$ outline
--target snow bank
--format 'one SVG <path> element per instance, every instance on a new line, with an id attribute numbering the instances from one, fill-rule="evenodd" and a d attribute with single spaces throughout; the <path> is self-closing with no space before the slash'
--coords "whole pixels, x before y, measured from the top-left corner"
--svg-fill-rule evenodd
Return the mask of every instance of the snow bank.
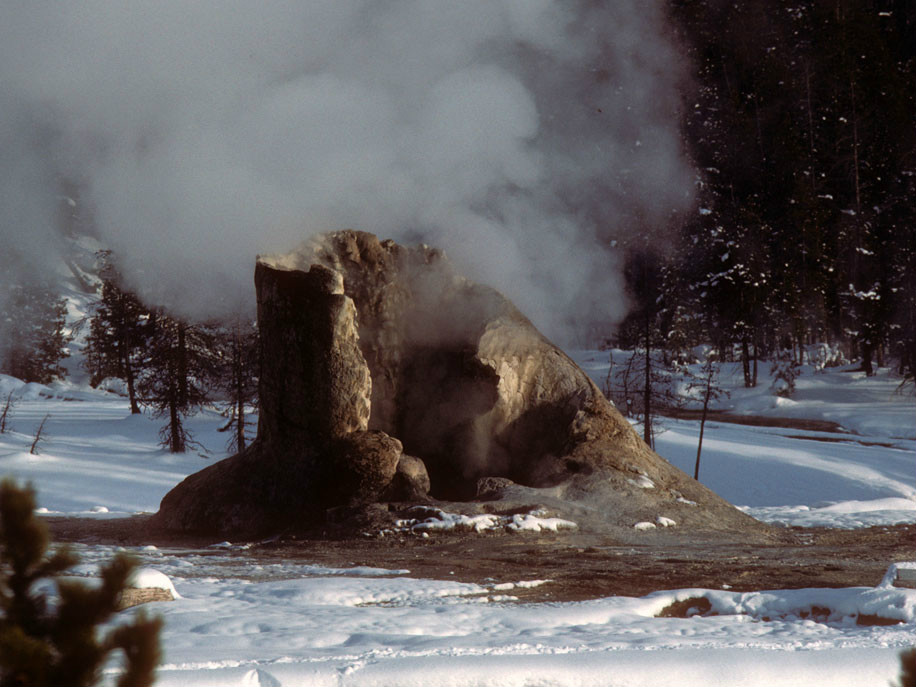
<path id="1" fill-rule="evenodd" d="M 778 590 L 754 593 L 693 589 L 659 592 L 640 598 L 617 597 L 576 603 L 534 604 L 500 602 L 495 592 L 544 583 L 538 580 L 487 586 L 404 578 L 316 578 L 252 582 L 235 579 L 175 579 L 184 599 L 163 608 L 165 663 L 159 673 L 158 685 L 271 684 L 343 685 L 352 687 L 445 684 L 460 687 L 475 685 L 714 685 L 884 685 L 896 675 L 898 650 L 910 646 L 916 621 L 916 589 L 875 588 Z M 661 618 L 655 616 L 672 603 L 705 598 L 709 609 L 705 616 Z M 863 628 L 855 623 L 867 615 L 902 621 L 898 624 Z"/>
<path id="2" fill-rule="evenodd" d="M 886 588 L 893 587 L 895 583 L 901 575 L 901 571 L 907 571 L 911 574 L 907 577 L 914 578 L 913 571 L 916 571 L 916 561 L 910 562 L 901 562 L 890 565 L 884 577 L 879 585 L 880 588 Z"/>
<path id="3" fill-rule="evenodd" d="M 916 522 L 916 500 L 906 498 L 892 497 L 864 501 L 856 500 L 839 502 L 819 507 L 813 507 L 805 505 L 766 507 L 739 507 L 744 511 L 756 519 L 773 524 L 797 527 L 828 527 L 852 529 L 885 525 L 905 524 Z"/>
<path id="4" fill-rule="evenodd" d="M 173 598 L 180 598 L 170 578 L 161 572 L 155 569 L 147 567 L 141 567 L 133 570 L 126 582 L 126 587 L 136 589 L 162 589 L 171 593 Z"/>
<path id="5" fill-rule="evenodd" d="M 852 588 L 830 589 L 816 588 L 739 593 L 716 590 L 684 589 L 674 593 L 662 592 L 650 595 L 645 599 L 656 599 L 661 606 L 656 614 L 671 604 L 696 599 L 706 599 L 711 607 L 701 615 L 715 615 L 746 616 L 757 621 L 790 620 L 808 620 L 843 626 L 853 626 L 863 618 L 868 618 L 866 623 L 875 619 L 903 623 L 910 625 L 916 624 L 916 590 L 896 588 L 883 584 L 873 588 Z"/>

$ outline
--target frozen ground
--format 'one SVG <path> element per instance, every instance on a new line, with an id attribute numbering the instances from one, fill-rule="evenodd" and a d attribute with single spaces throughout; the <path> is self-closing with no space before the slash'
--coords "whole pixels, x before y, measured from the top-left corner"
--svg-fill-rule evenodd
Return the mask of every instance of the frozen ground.
<path id="1" fill-rule="evenodd" d="M 515 601 L 511 584 L 478 585 L 409 578 L 409 571 L 335 570 L 288 562 L 260 565 L 240 564 L 231 543 L 205 550 L 186 551 L 148 547 L 134 551 L 148 566 L 168 575 L 182 598 L 151 606 L 166 619 L 159 685 L 800 685 L 885 685 L 898 673 L 898 650 L 914 644 L 916 591 L 894 587 L 782 590 L 748 593 L 701 589 L 658 592 L 643 598 L 616 597 L 576 603 L 530 604 Z M 733 393 L 723 406 L 737 413 L 835 420 L 851 433 L 843 435 L 707 422 L 700 473 L 703 482 L 756 517 L 787 524 L 850 527 L 916 521 L 916 403 L 913 396 L 894 395 L 896 383 L 883 369 L 876 379 L 841 371 L 802 374 L 796 396 L 787 403 L 762 388 L 744 391 L 732 376 Z M 0 434 L 0 473 L 34 483 L 43 512 L 102 518 L 157 510 L 160 498 L 183 477 L 225 455 L 218 413 L 207 411 L 192 419 L 190 428 L 211 455 L 170 456 L 158 447 L 158 422 L 145 416 L 131 416 L 124 398 L 71 385 L 43 387 L 0 376 L 0 402 L 13 391 L 8 433 Z M 699 422 L 666 420 L 656 450 L 692 475 Z M 712 613 L 685 618 L 655 618 L 672 601 L 705 598 Z M 84 563 L 76 573 L 87 574 L 113 551 L 106 547 L 79 547 Z M 576 356 L 598 380 L 606 353 L 588 352 Z M 854 618 L 872 615 L 904 622 L 887 626 L 860 626 Z M 36 428 L 48 416 L 37 456 L 28 453 Z M 539 584 L 540 580 L 517 580 L 518 585 Z"/>
<path id="2" fill-rule="evenodd" d="M 818 432 L 788 428 L 739 425 L 709 419 L 706 424 L 698 479 L 727 500 L 761 520 L 789 525 L 851 528 L 916 521 L 916 399 L 911 388 L 905 393 L 898 392 L 899 381 L 884 367 L 872 378 L 843 366 L 818 372 L 805 365 L 792 398 L 780 398 L 770 391 L 769 363 L 760 364 L 758 388 L 745 389 L 739 363 L 724 364 L 720 385 L 730 392 L 713 406 L 718 411 L 761 417 L 835 421 L 845 433 Z M 694 475 L 700 422 L 660 418 L 655 450 L 683 471 Z M 574 354 L 576 360 L 601 387 L 609 367 L 609 351 L 585 351 Z M 615 364 L 620 365 L 627 353 L 613 350 Z"/>

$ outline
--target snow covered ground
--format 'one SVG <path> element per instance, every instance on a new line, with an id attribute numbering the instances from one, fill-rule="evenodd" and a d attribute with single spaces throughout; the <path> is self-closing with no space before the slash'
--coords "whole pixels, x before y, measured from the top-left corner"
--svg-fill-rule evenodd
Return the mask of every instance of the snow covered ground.
<path id="1" fill-rule="evenodd" d="M 916 643 L 916 590 L 877 584 L 875 588 L 781 590 L 747 593 L 699 589 L 658 592 L 643 598 L 609 598 L 577 603 L 527 604 L 514 601 L 511 584 L 486 586 L 409 578 L 409 571 L 333 570 L 293 562 L 255 563 L 245 557 L 243 547 L 226 543 L 198 552 L 143 547 L 133 553 L 172 580 L 181 599 L 149 606 L 165 618 L 160 685 L 801 685 L 886 685 L 898 672 L 898 651 Z M 847 435 L 707 422 L 699 479 L 758 518 L 787 524 L 852 527 L 916 521 L 916 399 L 895 394 L 896 381 L 884 370 L 875 378 L 838 370 L 815 374 L 808 369 L 791 401 L 769 394 L 764 371 L 759 389 L 741 389 L 735 374 L 722 379 L 734 391 L 721 407 L 747 414 L 834 420 L 851 432 Z M 13 392 L 7 432 L 0 435 L 0 474 L 35 484 L 42 512 L 100 518 L 157 510 L 161 497 L 183 477 L 226 455 L 219 414 L 207 410 L 191 420 L 189 427 L 210 455 L 171 456 L 158 446 L 159 421 L 131 414 L 123 397 L 71 384 L 28 385 L 0 375 L 0 405 Z M 657 452 L 692 475 L 699 422 L 665 420 Z M 701 598 L 716 615 L 656 619 L 666 605 Z M 84 563 L 75 573 L 88 575 L 114 552 L 110 547 L 79 547 Z M 600 381 L 607 353 L 583 352 L 575 358 Z M 859 626 L 854 617 L 862 614 L 902 620 L 897 626 Z M 29 452 L 38 425 L 47 418 L 36 456 Z M 540 584 L 540 580 L 518 580 L 518 586 Z"/>
<path id="2" fill-rule="evenodd" d="M 851 528 L 916 521 L 916 399 L 911 388 L 898 392 L 900 380 L 883 367 L 874 378 L 850 370 L 852 366 L 828 368 L 816 373 L 811 366 L 804 366 L 791 398 L 780 398 L 770 390 L 769 363 L 761 363 L 757 388 L 744 389 L 740 363 L 724 364 L 719 384 L 730 393 L 712 406 L 719 411 L 762 417 L 835 421 L 847 431 L 841 434 L 776 427 L 756 427 L 708 420 L 705 427 L 699 474 L 700 482 L 760 520 L 789 525 Z M 659 418 L 660 433 L 656 437 L 656 451 L 687 474 L 694 475 L 700 422 Z M 602 387 L 609 367 L 609 351 L 575 352 L 574 359 Z M 625 352 L 613 351 L 616 364 L 624 360 Z"/>

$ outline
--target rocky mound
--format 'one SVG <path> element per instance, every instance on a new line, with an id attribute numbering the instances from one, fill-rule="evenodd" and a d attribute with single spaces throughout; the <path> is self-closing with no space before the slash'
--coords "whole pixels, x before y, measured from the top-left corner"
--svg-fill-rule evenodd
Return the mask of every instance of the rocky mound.
<path id="1" fill-rule="evenodd" d="M 756 523 L 651 451 L 581 369 L 547 339 L 501 294 L 459 276 L 441 252 L 425 246 L 407 248 L 364 232 L 344 231 L 318 237 L 291 254 L 258 258 L 255 275 L 262 360 L 258 438 L 247 450 L 188 477 L 163 499 L 156 523 L 170 529 L 254 535 L 321 521 L 329 508 L 382 501 L 417 501 L 426 497 L 465 501 L 476 498 L 564 505 L 605 525 L 627 527 L 663 516 L 683 526 L 713 530 L 753 529 Z"/>

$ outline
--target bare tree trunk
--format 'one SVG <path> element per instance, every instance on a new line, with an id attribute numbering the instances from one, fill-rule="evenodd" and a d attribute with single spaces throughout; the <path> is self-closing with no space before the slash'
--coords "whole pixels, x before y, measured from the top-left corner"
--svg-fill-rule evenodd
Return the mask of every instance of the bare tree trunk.
<path id="1" fill-rule="evenodd" d="M 609 366 L 607 374 L 605 378 L 603 391 L 606 397 L 613 402 L 612 394 L 613 382 L 613 370 L 614 366 L 613 353 L 612 350 L 609 354 Z"/>
<path id="2" fill-rule="evenodd" d="M 12 398 L 13 392 L 10 391 L 5 402 L 2 412 L 0 415 L 0 433 L 6 433 L 9 412 L 13 405 Z"/>
<path id="3" fill-rule="evenodd" d="M 240 331 L 240 326 L 237 321 L 234 336 L 234 356 L 233 365 L 235 377 L 236 395 L 236 400 L 237 404 L 236 411 L 236 435 L 237 451 L 242 452 L 245 448 L 245 417 L 243 379 L 242 348 L 242 343 Z"/>
<path id="4" fill-rule="evenodd" d="M 177 349 L 175 353 L 177 357 L 178 397 L 178 405 L 183 408 L 187 405 L 189 396 L 188 383 L 187 347 L 186 340 L 186 325 L 182 322 L 178 322 L 177 341 Z"/>
<path id="5" fill-rule="evenodd" d="M 862 366 L 867 376 L 874 376 L 873 357 L 874 345 L 868 338 L 862 341 L 862 354 L 863 362 Z"/>
<path id="6" fill-rule="evenodd" d="M 855 81 L 850 73 L 850 89 L 852 110 L 853 142 L 854 182 L 854 187 L 856 202 L 856 207 L 857 217 L 861 212 L 861 194 L 860 171 L 859 146 L 858 126 L 856 104 Z"/>
<path id="7" fill-rule="evenodd" d="M 628 359 L 623 378 L 623 394 L 626 407 L 626 415 L 628 418 L 634 415 L 630 393 L 630 377 L 634 360 L 636 356 L 635 351 Z"/>
<path id="8" fill-rule="evenodd" d="M 186 449 L 181 424 L 181 419 L 177 401 L 173 392 L 169 402 L 169 424 L 170 440 L 169 445 L 171 453 L 184 453 Z"/>
<path id="9" fill-rule="evenodd" d="M 46 414 L 42 420 L 37 430 L 33 441 L 30 448 L 30 454 L 37 455 L 37 448 L 39 443 L 43 436 L 43 430 L 47 420 L 50 416 L 50 414 Z"/>
<path id="10" fill-rule="evenodd" d="M 754 386 L 754 382 L 751 373 L 750 358 L 749 343 L 747 334 L 746 332 L 742 334 L 741 348 L 742 350 L 742 363 L 744 379 L 744 384 L 746 388 L 750 388 Z"/>
<path id="11" fill-rule="evenodd" d="M 651 383 L 651 360 L 650 337 L 650 321 L 647 313 L 645 321 L 645 365 L 644 388 L 644 441 L 650 448 L 653 447 L 652 432 Z"/>
<path id="12" fill-rule="evenodd" d="M 125 375 L 131 412 L 133 414 L 139 414 L 141 411 L 137 399 L 135 387 L 135 377 L 130 358 L 130 350 L 128 346 L 128 337 L 126 331 L 122 328 L 119 345 L 121 357 L 121 362 Z"/>
<path id="13" fill-rule="evenodd" d="M 707 419 L 708 409 L 712 388 L 712 369 L 710 368 L 707 376 L 702 413 L 701 418 L 701 422 L 696 460 L 695 465 L 694 479 L 698 480 L 701 453 L 706 419 Z"/>
<path id="14" fill-rule="evenodd" d="M 758 382 L 758 362 L 759 358 L 758 351 L 759 353 L 758 334 L 755 328 L 754 337 L 754 341 L 753 345 L 754 349 L 753 356 L 752 379 L 752 387 L 756 389 Z"/>

